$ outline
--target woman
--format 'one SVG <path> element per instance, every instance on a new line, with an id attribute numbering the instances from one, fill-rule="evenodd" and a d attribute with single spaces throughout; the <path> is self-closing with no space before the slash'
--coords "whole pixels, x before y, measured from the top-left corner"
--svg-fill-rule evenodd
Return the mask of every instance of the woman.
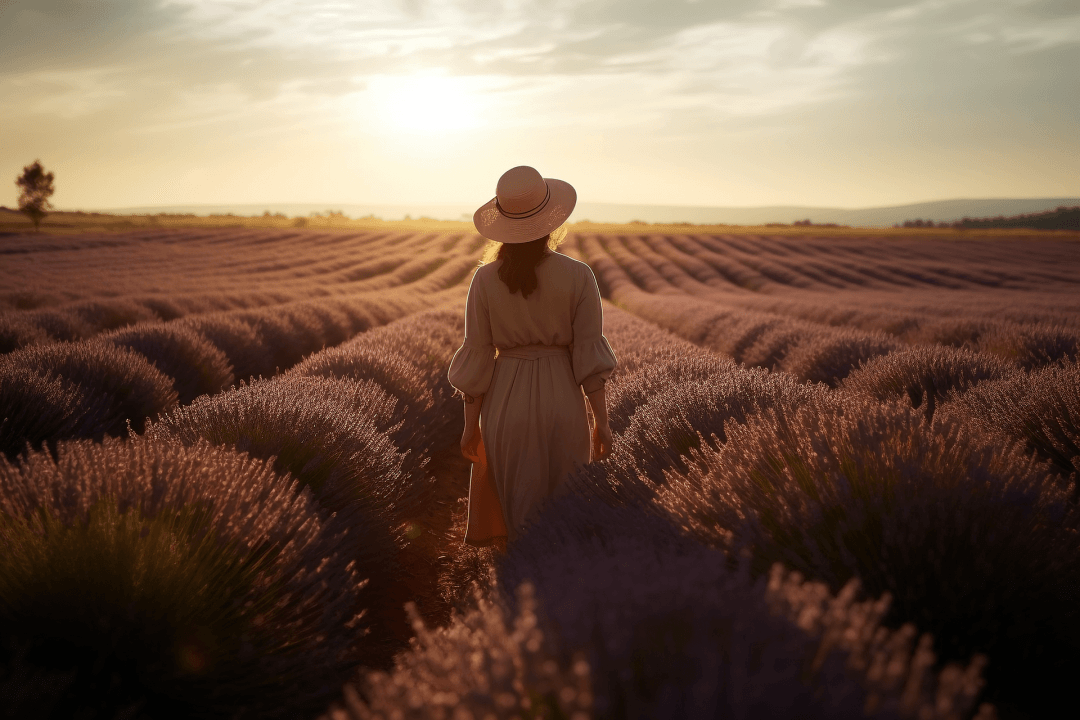
<path id="1" fill-rule="evenodd" d="M 463 455 L 474 461 L 470 490 L 469 526 L 465 542 L 485 546 L 505 535 L 514 540 L 538 509 L 578 465 L 608 456 L 612 442 L 606 408 L 605 383 L 617 361 L 602 331 L 602 309 L 596 281 L 588 265 L 552 251 L 563 233 L 558 231 L 574 209 L 577 193 L 567 182 L 544 178 L 533 168 L 521 165 L 506 172 L 498 181 L 496 197 L 475 212 L 474 224 L 481 235 L 500 244 L 495 261 L 481 265 L 473 276 L 467 301 L 465 339 L 454 357 L 448 373 L 451 384 L 464 394 L 465 428 L 460 442 Z M 591 445 L 584 391 L 595 419 Z"/>

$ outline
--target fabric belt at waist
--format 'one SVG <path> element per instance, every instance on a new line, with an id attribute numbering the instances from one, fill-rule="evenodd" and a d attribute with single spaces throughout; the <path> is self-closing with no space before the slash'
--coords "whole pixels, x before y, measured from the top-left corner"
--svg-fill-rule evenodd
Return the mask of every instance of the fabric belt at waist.
<path id="1" fill-rule="evenodd" d="M 571 348 L 567 345 L 549 345 L 535 344 L 533 345 L 526 345 L 505 349 L 499 349 L 499 358 L 506 357 L 527 360 L 534 360 L 546 357 L 569 356 Z"/>

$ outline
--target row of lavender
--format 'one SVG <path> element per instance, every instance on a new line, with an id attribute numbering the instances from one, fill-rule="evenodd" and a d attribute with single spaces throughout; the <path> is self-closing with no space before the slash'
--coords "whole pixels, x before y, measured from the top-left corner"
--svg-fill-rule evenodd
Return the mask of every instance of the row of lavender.
<path id="1" fill-rule="evenodd" d="M 602 266 L 610 295 L 629 289 L 651 294 L 701 298 L 720 304 L 790 316 L 827 325 L 843 325 L 885 331 L 909 342 L 928 341 L 935 334 L 951 339 L 957 330 L 994 324 L 1003 320 L 1012 325 L 1041 322 L 1077 328 L 1080 255 L 1076 250 L 1076 238 L 1053 238 L 909 239 L 894 237 L 833 238 L 687 235 L 680 236 L 575 235 L 569 245 L 570 251 Z"/>
<path id="2" fill-rule="evenodd" d="M 748 366 L 782 370 L 804 380 L 836 385 L 862 362 L 909 347 L 943 346 L 971 351 L 1029 369 L 1080 355 L 1080 329 L 1063 321 L 1069 313 L 1037 311 L 1028 323 L 986 317 L 987 306 L 1010 302 L 1017 318 L 1025 316 L 1025 305 L 1039 305 L 1027 292 L 1012 296 L 1001 290 L 959 298 L 955 292 L 933 293 L 922 290 L 912 295 L 877 297 L 865 290 L 845 295 L 836 293 L 752 297 L 704 291 L 686 268 L 676 266 L 669 258 L 649 259 L 660 254 L 639 249 L 638 253 L 599 237 L 577 237 L 577 253 L 593 267 L 604 296 L 624 308 L 692 342 L 711 349 Z M 981 312 L 961 303 L 983 304 Z M 910 302 L 914 306 L 900 313 L 896 308 Z M 844 302 L 862 306 L 844 310 Z M 870 307 L 871 298 L 884 308 Z"/>
<path id="3" fill-rule="evenodd" d="M 250 316 L 274 306 L 289 314 L 297 305 L 324 307 L 324 313 L 342 305 L 342 298 L 377 292 L 430 293 L 457 285 L 468 276 L 477 249 L 476 236 L 405 233 L 298 233 L 209 229 L 201 231 L 165 231 L 102 236 L 84 235 L 54 240 L 28 236 L 3 238 L 0 248 L 0 353 L 47 342 L 82 340 L 108 331 L 140 323 L 162 322 L 211 313 Z"/>
<path id="4" fill-rule="evenodd" d="M 390 670 L 361 675 L 338 716 L 436 715 L 452 706 L 478 715 L 554 714 L 790 716 L 795 706 L 819 716 L 964 717 L 976 712 L 985 656 L 987 695 L 1005 713 L 1037 712 L 1062 700 L 1073 661 L 1064 650 L 1076 642 L 1075 612 L 1067 601 L 1078 570 L 1070 473 L 1077 455 L 1076 363 L 1028 372 L 980 354 L 941 348 L 890 354 L 850 375 L 839 390 L 803 385 L 791 375 L 744 369 L 616 310 L 608 310 L 608 333 L 622 361 L 610 392 L 617 453 L 575 480 L 574 493 L 553 504 L 537 526 L 499 563 L 492 595 L 446 624 L 470 579 L 491 583 L 490 554 L 459 547 L 464 468 L 453 457 L 460 410 L 450 399 L 444 370 L 461 334 L 459 306 L 450 310 L 412 316 L 315 355 L 286 373 L 180 406 L 126 442 L 59 444 L 56 461 L 40 452 L 3 466 L 5 615 L 13 682 L 42 689 L 38 701 L 82 702 L 115 714 L 182 703 L 194 715 L 294 716 L 325 707 L 358 664 Z M 388 665 L 415 630 L 417 645 Z M 31 626 L 38 645 L 11 630 Z M 859 599 L 853 580 L 858 578 L 872 600 Z M 942 667 L 921 632 L 931 631 Z M 402 606 L 417 603 L 412 624 Z M 65 668 L 45 661 L 73 657 Z"/>
<path id="5" fill-rule="evenodd" d="M 654 293 L 676 288 L 690 294 L 717 291 L 734 295 L 783 295 L 802 290 L 825 292 L 893 290 L 903 293 L 941 289 L 956 291 L 1018 289 L 1033 291 L 1056 285 L 1077 285 L 1075 237 L 982 235 L 973 237 L 962 233 L 942 234 L 936 237 L 896 234 L 824 236 L 820 234 L 769 236 L 753 234 L 578 234 L 572 241 L 582 241 L 619 260 L 635 284 Z"/>
<path id="6" fill-rule="evenodd" d="M 443 626 L 470 578 L 485 582 L 490 555 L 460 547 L 453 502 L 464 493 L 462 469 L 447 458 L 461 423 L 442 376 L 461 333 L 459 311 L 415 315 L 311 357 L 282 376 L 252 382 L 177 408 L 128 441 L 59 443 L 55 455 L 36 451 L 2 467 L 5 526 L 4 609 L 8 689 L 20 687 L 18 711 L 113 715 L 175 713 L 225 717 L 311 714 L 335 696 L 357 666 L 386 667 L 415 630 L 417 649 L 399 657 L 395 673 L 367 673 L 357 680 L 370 707 L 353 692 L 346 693 L 355 712 L 420 708 L 424 714 L 464 704 L 478 715 L 596 711 L 615 715 L 638 699 L 625 688 L 592 688 L 590 664 L 606 677 L 636 662 L 613 645 L 605 660 L 586 656 L 589 633 L 574 635 L 566 624 L 541 632 L 539 618 L 555 618 L 559 605 L 532 603 L 526 574 L 549 599 L 555 587 L 526 562 L 503 564 L 510 582 L 441 629 L 427 630 L 419 616 Z M 762 611 L 739 619 L 777 637 L 771 651 L 791 661 L 790 688 L 830 688 L 830 699 L 853 693 L 885 715 L 900 706 L 913 711 L 938 696 L 965 709 L 979 689 L 977 666 L 938 682 L 906 635 L 867 635 L 861 644 L 842 639 L 854 625 L 878 628 L 885 605 L 858 601 L 850 589 L 836 599 L 823 587 L 776 570 L 768 583 L 730 572 L 722 554 L 678 535 L 672 525 L 616 511 L 598 516 L 614 532 L 631 531 L 645 557 L 676 548 L 682 562 L 656 590 L 669 596 L 694 567 L 708 568 L 697 612 L 714 622 L 716 608 L 733 602 Z M 847 656 L 891 664 L 890 684 L 917 685 L 904 698 L 841 666 Z M 575 546 L 546 558 L 585 576 L 620 560 L 606 551 L 580 554 Z M 614 314 L 611 335 L 618 348 L 629 348 L 649 326 Z M 673 353 L 670 338 L 657 333 L 656 358 L 624 353 L 624 377 Z M 578 623 L 599 623 L 609 617 L 587 602 L 571 613 Z M 652 623 L 662 642 L 669 624 L 660 605 Z M 668 672 L 656 666 L 645 670 L 645 683 L 662 680 Z M 619 612 L 633 617 L 647 609 L 624 603 Z M 652 653 L 651 640 L 629 651 Z M 516 609 L 506 598 L 518 584 Z M 746 697 L 752 710 L 765 696 Z M 412 626 L 402 610 L 412 602 Z"/>
<path id="7" fill-rule="evenodd" d="M 942 661 L 965 662 L 977 653 L 989 659 L 987 696 L 1005 714 L 1040 714 L 1065 700 L 1070 677 L 1079 669 L 1071 649 L 1080 634 L 1080 618 L 1069 594 L 1080 578 L 1080 548 L 1077 544 L 1076 471 L 1080 469 L 1080 369 L 1075 360 L 1037 370 L 1001 367 L 995 360 L 940 347 L 893 353 L 858 369 L 836 390 L 800 383 L 790 375 L 743 368 L 671 338 L 671 358 L 649 357 L 640 370 L 613 382 L 612 411 L 617 438 L 613 457 L 577 479 L 578 496 L 542 519 L 541 545 L 552 545 L 552 532 L 571 545 L 590 537 L 581 525 L 600 502 L 658 516 L 727 557 L 746 557 L 756 575 L 778 562 L 837 591 L 856 578 L 874 598 L 888 592 L 893 602 L 887 621 L 893 627 L 906 622 L 933 634 Z M 656 356 L 664 343 L 658 336 L 647 341 Z M 540 553 L 532 550 L 532 567 L 541 568 Z M 569 606 L 581 600 L 554 594 Z M 526 542 L 510 553 L 530 553 Z M 572 587 L 564 578 L 551 587 Z"/>
<path id="8" fill-rule="evenodd" d="M 1080 620 L 1070 595 L 1080 576 L 1074 472 L 1080 460 L 1080 369 L 1075 362 L 1032 371 L 948 348 L 895 353 L 857 371 L 841 389 L 803 384 L 789 374 L 741 367 L 610 307 L 606 330 L 622 362 L 609 387 L 616 446 L 612 458 L 585 470 L 497 565 L 492 598 L 434 632 L 418 623 L 418 644 L 397 659 L 394 671 L 366 675 L 333 718 L 439 717 L 468 709 L 461 717 L 594 714 L 607 717 L 943 717 L 1037 716 L 1068 700 Z M 934 393 L 935 407 L 917 393 Z"/>
<path id="9" fill-rule="evenodd" d="M 65 441 L 0 462 L 0 543 L 0 611 L 4 643 L 0 698 L 14 714 L 111 717 L 303 717 L 325 708 L 358 666 L 385 667 L 412 635 L 404 604 L 417 601 L 426 617 L 445 620 L 451 603 L 439 591 L 455 500 L 464 494 L 460 472 L 447 473 L 446 452 L 460 431 L 460 418 L 447 407 L 448 394 L 439 382 L 462 330 L 456 313 L 425 313 L 364 333 L 348 343 L 314 354 L 282 375 L 248 382 L 170 410 L 126 439 Z"/>
<path id="10" fill-rule="evenodd" d="M 0 450 L 12 458 L 24 449 L 76 437 L 99 439 L 126 434 L 129 420 L 134 431 L 141 432 L 143 421 L 180 404 L 188 404 L 200 395 L 218 393 L 240 379 L 273 375 L 323 348 L 337 345 L 355 334 L 454 296 L 452 290 L 441 293 L 391 293 L 295 303 L 265 309 L 199 314 L 167 322 L 142 322 L 99 334 L 84 340 L 33 344 L 0 357 Z"/>

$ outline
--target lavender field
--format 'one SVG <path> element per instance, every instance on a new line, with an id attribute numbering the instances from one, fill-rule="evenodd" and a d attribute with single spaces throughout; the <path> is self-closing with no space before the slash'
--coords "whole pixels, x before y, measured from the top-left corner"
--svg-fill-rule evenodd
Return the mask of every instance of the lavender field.
<path id="1" fill-rule="evenodd" d="M 506 554 L 463 545 L 469 465 L 457 452 L 463 417 L 445 372 L 462 337 L 465 293 L 487 241 L 472 232 L 417 227 L 381 230 L 159 229 L 68 236 L 0 235 L 0 717 L 110 718 L 908 718 L 1044 718 L 1076 703 L 1070 688 L 1080 672 L 1080 235 L 962 231 L 755 233 L 630 226 L 572 230 L 561 251 L 591 265 L 605 300 L 605 332 L 621 363 L 607 386 L 615 452 L 580 471 Z"/>

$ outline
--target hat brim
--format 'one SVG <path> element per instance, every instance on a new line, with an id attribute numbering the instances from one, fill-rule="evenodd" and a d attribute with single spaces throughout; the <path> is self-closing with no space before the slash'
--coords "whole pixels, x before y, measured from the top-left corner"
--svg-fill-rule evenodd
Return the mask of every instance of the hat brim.
<path id="1" fill-rule="evenodd" d="M 568 183 L 557 179 L 545 178 L 550 195 L 547 205 L 537 214 L 527 218 L 511 218 L 502 213 L 496 203 L 495 197 L 474 212 L 473 223 L 480 235 L 494 241 L 511 244 L 529 242 L 544 237 L 562 225 L 571 214 L 576 204 L 577 195 L 575 189 Z"/>

